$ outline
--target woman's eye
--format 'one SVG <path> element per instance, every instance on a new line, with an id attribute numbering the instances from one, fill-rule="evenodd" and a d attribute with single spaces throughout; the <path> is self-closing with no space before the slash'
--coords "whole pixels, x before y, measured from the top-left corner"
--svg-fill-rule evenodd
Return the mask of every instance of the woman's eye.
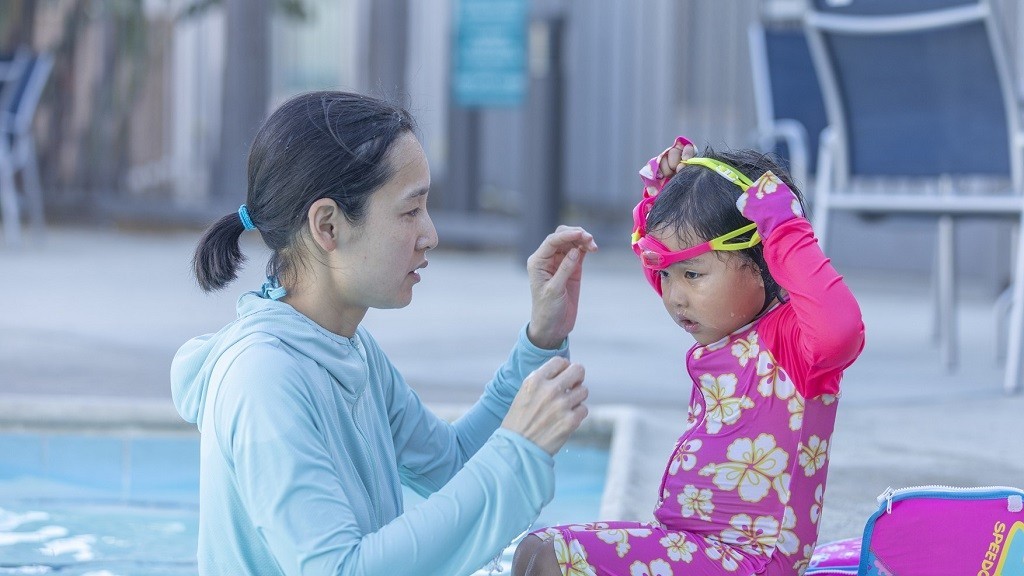
<path id="1" fill-rule="evenodd" d="M 407 216 L 411 216 L 413 217 L 417 216 L 420 212 L 421 208 L 418 207 L 406 213 Z"/>

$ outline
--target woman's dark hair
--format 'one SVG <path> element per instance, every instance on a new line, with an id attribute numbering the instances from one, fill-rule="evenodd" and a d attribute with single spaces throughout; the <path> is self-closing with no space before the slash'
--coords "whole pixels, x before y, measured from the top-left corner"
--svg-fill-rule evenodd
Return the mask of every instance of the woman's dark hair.
<path id="1" fill-rule="evenodd" d="M 736 208 L 736 201 L 743 190 L 713 170 L 700 165 L 686 165 L 668 182 L 657 198 L 647 219 L 647 230 L 671 230 L 687 245 L 696 245 L 750 224 Z M 771 171 L 791 188 L 806 213 L 803 197 L 788 173 L 774 155 L 750 150 L 735 150 L 719 152 L 707 147 L 701 156 L 727 163 L 754 181 L 767 171 Z M 763 242 L 752 247 L 734 252 L 756 266 L 765 282 L 766 306 L 779 294 L 778 284 L 770 274 L 763 255 Z M 748 235 L 735 240 L 740 241 L 750 239 Z"/>
<path id="2" fill-rule="evenodd" d="M 381 100 L 358 94 L 334 91 L 305 93 L 290 99 L 273 112 L 258 131 L 248 155 L 248 186 L 246 204 L 251 220 L 273 254 L 267 266 L 267 276 L 278 276 L 292 272 L 302 254 L 292 248 L 306 221 L 307 212 L 313 203 L 322 198 L 334 199 L 350 222 L 357 224 L 364 218 L 367 202 L 372 193 L 391 178 L 393 170 L 388 154 L 396 140 L 405 133 L 415 131 L 415 121 L 405 109 Z M 209 227 L 199 242 L 193 258 L 194 274 L 203 291 L 219 290 L 235 279 L 244 258 L 239 247 L 239 237 L 245 229 L 237 213 L 232 212 Z"/>

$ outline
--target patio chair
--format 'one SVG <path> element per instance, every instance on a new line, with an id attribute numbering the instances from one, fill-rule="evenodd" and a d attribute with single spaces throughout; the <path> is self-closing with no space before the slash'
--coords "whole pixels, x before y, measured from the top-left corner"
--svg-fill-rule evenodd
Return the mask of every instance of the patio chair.
<path id="1" fill-rule="evenodd" d="M 760 150 L 774 152 L 789 162 L 790 172 L 797 184 L 810 190 L 810 179 L 815 172 L 820 133 L 828 125 L 818 80 L 801 21 L 791 16 L 777 18 L 762 9 L 761 17 L 748 26 L 748 38 L 757 125 L 757 145 Z"/>
<path id="2" fill-rule="evenodd" d="M 813 216 L 821 244 L 826 243 L 830 215 L 838 210 L 886 214 L 924 214 L 939 219 L 937 250 L 938 284 L 944 356 L 948 365 L 955 363 L 954 217 L 1008 218 L 1019 224 L 1024 222 L 1024 140 L 1006 55 L 990 6 L 987 0 L 808 0 L 805 28 L 822 89 L 829 124 L 819 160 Z M 1007 393 L 1020 390 L 1021 339 L 1024 320 L 1024 234 L 1017 233 L 1015 238 L 1004 386 Z"/>
<path id="3" fill-rule="evenodd" d="M 42 232 L 44 223 L 41 186 L 36 157 L 32 123 L 42 91 L 52 69 L 53 59 L 49 53 L 33 54 L 24 49 L 19 49 L 8 63 L 0 85 L 0 203 L 5 241 L 11 245 L 19 245 L 21 238 L 21 212 L 19 196 L 23 196 L 31 222 L 38 232 Z M 19 173 L 24 190 L 18 191 L 16 177 Z"/>

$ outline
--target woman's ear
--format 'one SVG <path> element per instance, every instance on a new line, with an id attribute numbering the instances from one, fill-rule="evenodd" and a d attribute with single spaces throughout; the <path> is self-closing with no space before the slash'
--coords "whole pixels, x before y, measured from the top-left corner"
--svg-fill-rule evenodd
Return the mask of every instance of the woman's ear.
<path id="1" fill-rule="evenodd" d="M 330 252 L 337 248 L 340 241 L 342 223 L 345 219 L 339 207 L 334 200 L 327 198 L 321 198 L 313 203 L 310 207 L 307 214 L 307 226 L 313 242 L 325 252 Z"/>

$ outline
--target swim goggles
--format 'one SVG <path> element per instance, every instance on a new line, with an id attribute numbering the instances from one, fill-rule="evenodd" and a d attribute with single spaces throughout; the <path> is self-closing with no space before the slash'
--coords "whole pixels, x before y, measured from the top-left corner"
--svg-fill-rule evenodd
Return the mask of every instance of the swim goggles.
<path id="1" fill-rule="evenodd" d="M 691 259 L 710 251 L 734 251 L 750 248 L 758 244 L 761 239 L 756 230 L 756 224 L 752 223 L 692 247 L 678 251 L 672 251 L 647 233 L 646 226 L 647 218 L 657 197 L 657 192 L 652 194 L 645 186 L 644 196 L 633 210 L 634 227 L 632 235 L 632 248 L 639 258 L 643 266 L 645 275 L 656 291 L 661 294 L 661 280 L 658 272 L 678 262 Z M 745 191 L 753 185 L 750 179 L 735 168 L 726 163 L 706 157 L 694 157 L 682 162 L 686 164 L 703 166 L 713 170 Z M 736 240 L 752 231 L 750 239 Z"/>

